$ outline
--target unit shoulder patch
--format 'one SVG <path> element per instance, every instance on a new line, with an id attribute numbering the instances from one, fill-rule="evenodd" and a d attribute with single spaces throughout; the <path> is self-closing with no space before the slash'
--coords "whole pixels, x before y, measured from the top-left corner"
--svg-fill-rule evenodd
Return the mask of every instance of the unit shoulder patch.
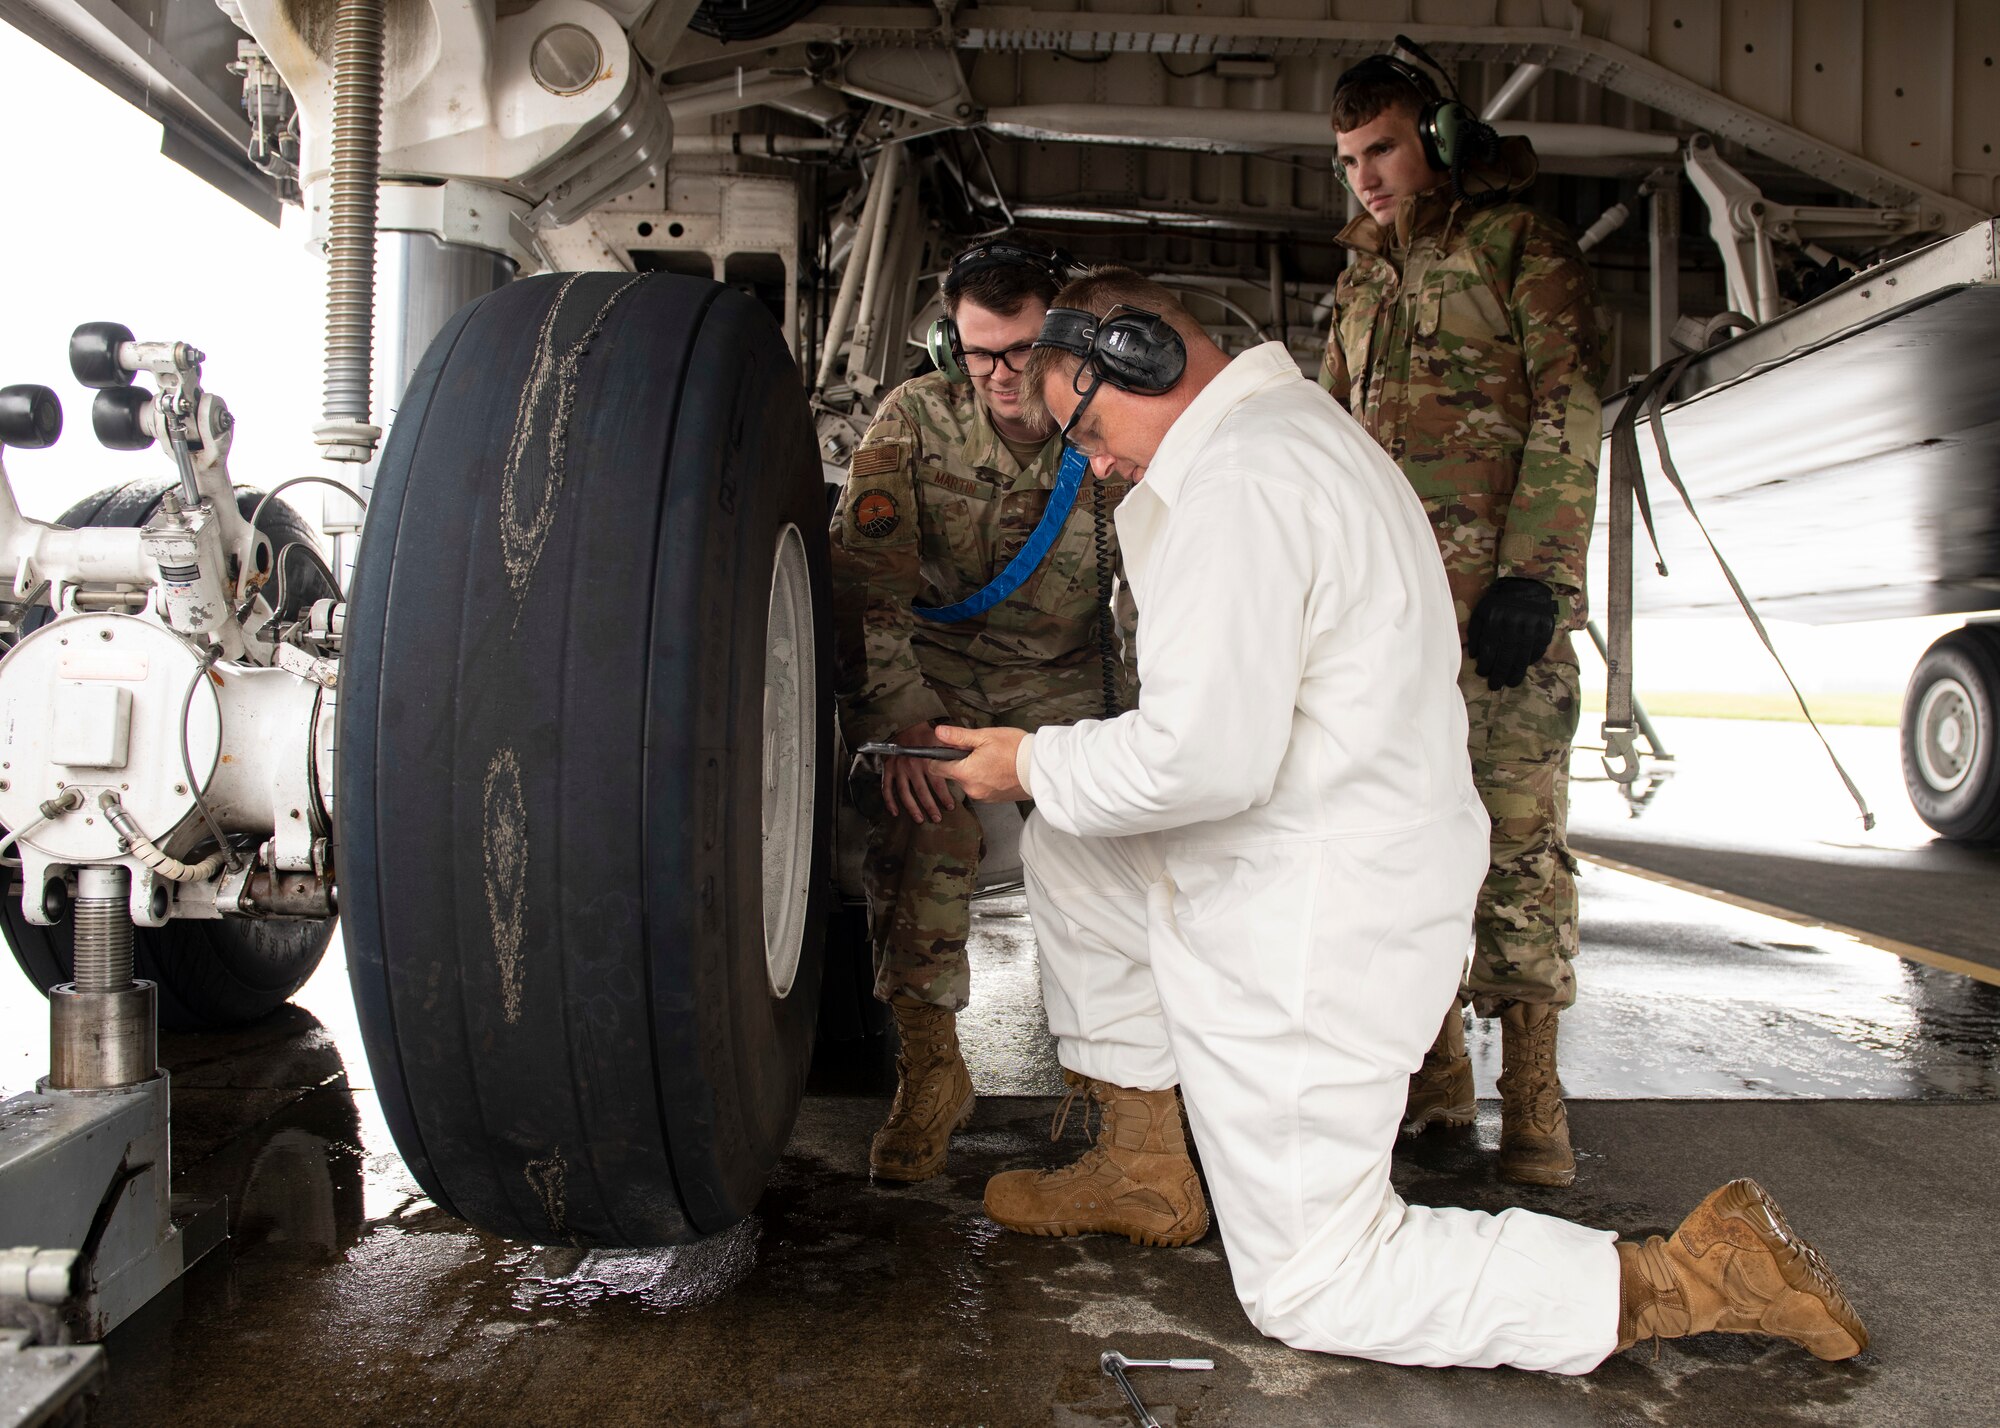
<path id="1" fill-rule="evenodd" d="M 900 524 L 900 508 L 894 496 L 879 487 L 860 492 L 852 507 L 854 524 L 859 533 L 872 539 L 882 539 L 893 533 Z M 860 454 L 856 455 L 855 474 L 869 474 L 861 471 Z"/>

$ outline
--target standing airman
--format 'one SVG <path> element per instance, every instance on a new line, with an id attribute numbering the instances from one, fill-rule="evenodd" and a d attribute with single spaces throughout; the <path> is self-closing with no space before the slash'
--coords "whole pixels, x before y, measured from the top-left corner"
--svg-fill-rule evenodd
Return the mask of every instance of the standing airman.
<path id="1" fill-rule="evenodd" d="M 1574 1164 L 1556 1064 L 1557 1014 L 1574 1002 L 1578 931 L 1574 863 L 1565 840 L 1568 762 L 1579 713 L 1578 671 L 1569 636 L 1585 622 L 1584 567 L 1593 518 L 1601 425 L 1597 385 L 1604 375 L 1591 277 L 1570 235 L 1519 200 L 1537 171 L 1526 139 L 1498 139 L 1411 63 L 1380 55 L 1351 68 L 1336 85 L 1332 114 L 1339 172 L 1367 209 L 1339 237 L 1355 256 L 1340 280 L 1320 384 L 1344 402 L 1398 465 L 1425 505 L 1443 555 L 1466 653 L 1461 675 L 1476 784 L 1492 822 L 1491 864 L 1477 903 L 1474 955 L 1464 992 L 1478 1014 L 1503 1019 L 1501 1178 L 1556 1187 L 1572 1183 Z M 1471 1123 L 1476 1109 L 1460 1011 L 1453 1007 L 1411 1087 L 1404 1129 Z"/>

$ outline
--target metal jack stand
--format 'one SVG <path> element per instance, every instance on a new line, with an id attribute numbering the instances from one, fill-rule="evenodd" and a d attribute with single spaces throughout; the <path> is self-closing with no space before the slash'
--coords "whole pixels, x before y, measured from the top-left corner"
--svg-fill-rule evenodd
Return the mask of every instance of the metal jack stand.
<path id="1" fill-rule="evenodd" d="M 76 871 L 74 981 L 51 992 L 51 1070 L 34 1091 L 0 1103 L 0 1324 L 35 1324 L 40 1343 L 96 1342 L 176 1279 L 224 1236 L 223 1206 L 205 1206 L 176 1219 L 170 1191 L 168 1075 L 157 1067 L 156 987 L 134 977 L 129 868 L 84 866 Z M 85 1386 L 92 1373 L 0 1373 L 0 1421 L 40 1422 L 47 1400 L 15 1402 L 14 1393 L 72 1394 Z M 90 1359 L 102 1350 L 75 1351 Z"/>

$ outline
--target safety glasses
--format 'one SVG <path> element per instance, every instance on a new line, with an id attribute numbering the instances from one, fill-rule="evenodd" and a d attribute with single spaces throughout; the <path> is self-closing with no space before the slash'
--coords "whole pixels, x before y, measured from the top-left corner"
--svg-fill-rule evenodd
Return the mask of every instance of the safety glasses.
<path id="1" fill-rule="evenodd" d="M 1093 454 L 1073 438 L 1073 434 L 1085 415 L 1104 380 L 1088 362 L 1078 368 L 1072 379 L 1072 391 L 1081 398 L 1069 418 L 1062 426 L 1059 433 L 1064 444 L 1075 445 L 1087 455 Z"/>

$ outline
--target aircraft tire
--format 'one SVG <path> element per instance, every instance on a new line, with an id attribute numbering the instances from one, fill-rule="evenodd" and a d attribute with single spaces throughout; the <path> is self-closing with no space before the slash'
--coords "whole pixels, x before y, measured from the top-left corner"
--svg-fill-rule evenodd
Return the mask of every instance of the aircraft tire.
<path id="1" fill-rule="evenodd" d="M 336 802 L 349 968 L 374 1081 L 396 1144 L 424 1191 L 448 1213 L 507 1238 L 588 1246 L 666 1246 L 725 1229 L 750 1213 L 792 1130 L 810 1059 L 831 875 L 832 719 L 823 478 L 799 374 L 770 315 L 746 294 L 693 277 L 596 273 L 530 277 L 462 308 L 436 338 L 403 398 L 367 514 L 346 629 Z"/>
<path id="2" fill-rule="evenodd" d="M 134 975 L 157 983 L 159 1020 L 163 1029 L 186 1032 L 226 1030 L 259 1021 L 291 998 L 316 970 L 332 938 L 335 922 L 227 918 L 219 920 L 176 920 L 160 928 L 135 928 Z M 73 929 L 67 919 L 49 927 L 27 923 L 18 898 L 0 897 L 0 928 L 20 968 L 43 993 L 72 979 Z M 173 479 L 143 478 L 95 493 L 66 510 L 57 523 L 74 528 L 138 527 L 150 519 Z M 292 540 L 312 540 L 311 527 L 280 496 L 265 505 L 259 524 L 275 551 Z M 286 603 L 294 614 L 312 600 L 334 593 L 318 572 L 299 561 Z M 238 488 L 238 507 L 246 520 L 254 513 L 263 493 L 251 488 Z M 52 616 L 44 605 L 29 612 L 22 622 L 24 633 L 40 628 Z"/>
<path id="3" fill-rule="evenodd" d="M 2000 626 L 1975 624 L 1955 630 L 1936 641 L 1919 661 L 1906 693 L 1901 722 L 1902 765 L 1908 794 L 1923 821 L 1945 837 L 1966 842 L 2000 838 Z"/>

